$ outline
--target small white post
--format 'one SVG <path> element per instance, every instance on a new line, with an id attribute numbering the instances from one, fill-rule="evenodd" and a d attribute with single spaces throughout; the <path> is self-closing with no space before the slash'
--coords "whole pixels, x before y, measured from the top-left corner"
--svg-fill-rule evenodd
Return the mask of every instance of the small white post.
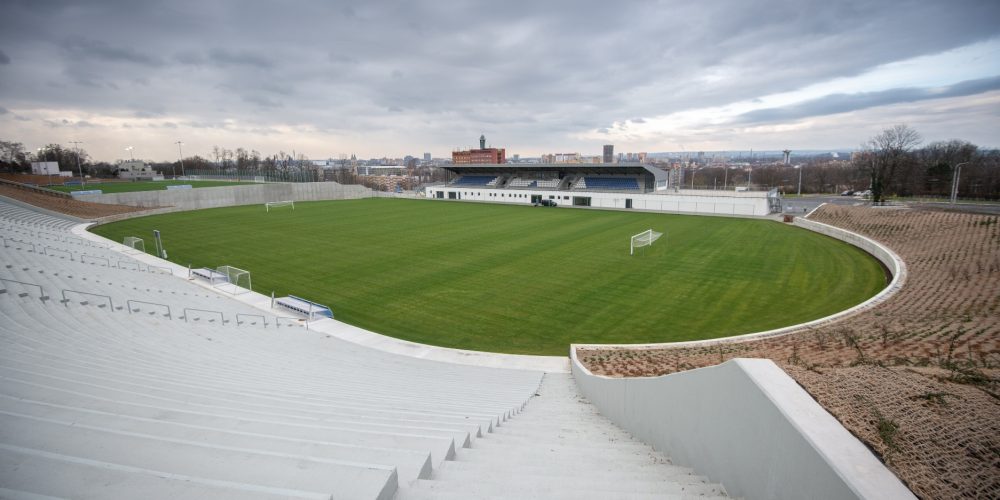
<path id="1" fill-rule="evenodd" d="M 272 291 L 271 298 L 271 304 L 270 306 L 272 310 L 274 307 L 274 303 L 275 293 L 276 292 Z"/>

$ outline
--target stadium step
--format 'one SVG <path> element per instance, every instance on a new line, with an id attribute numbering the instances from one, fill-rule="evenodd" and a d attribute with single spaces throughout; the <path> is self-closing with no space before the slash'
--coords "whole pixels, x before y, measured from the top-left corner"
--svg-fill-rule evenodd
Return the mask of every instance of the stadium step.
<path id="1" fill-rule="evenodd" d="M 80 457 L 127 466 L 197 477 L 207 476 L 227 482 L 248 483 L 271 488 L 289 488 L 325 492 L 339 491 L 347 498 L 390 498 L 397 485 L 396 471 L 392 467 L 264 452 L 182 440 L 168 440 L 131 432 L 77 424 L 73 422 L 36 418 L 4 411 L 0 413 L 0 444 L 22 448 L 44 450 L 57 454 Z"/>
<path id="2" fill-rule="evenodd" d="M 68 456 L 50 452 L 0 444 L 0 473 L 4 478 L 4 487 L 0 489 L 0 498 L 16 500 L 41 500 L 63 498 L 98 498 L 112 500 L 129 500 L 139 498 L 146 500 L 171 500 L 179 498 L 209 498 L 221 500 L 268 500 L 291 499 L 324 500 L 331 498 L 329 493 L 304 491 L 290 488 L 274 488 L 245 483 L 212 479 L 128 466 L 84 458 Z"/>
<path id="3" fill-rule="evenodd" d="M 537 392 L 518 416 L 491 434 L 475 442 L 472 448 L 458 451 L 455 459 L 434 470 L 431 477 L 401 488 L 397 496 L 399 500 L 472 498 L 726 498 L 722 485 L 711 483 L 688 468 L 671 465 L 666 457 L 634 439 L 602 416 L 580 396 L 570 374 L 547 374 Z"/>
<path id="4" fill-rule="evenodd" d="M 426 451 L 415 451 L 400 449 L 349 446 L 309 439 L 291 439 L 256 433 L 241 432 L 167 421 L 160 419 L 122 415 L 110 412 L 78 408 L 0 395 L 0 410 L 36 418 L 68 422 L 78 425 L 106 428 L 152 436 L 165 439 L 198 442 L 209 442 L 232 448 L 249 449 L 280 454 L 368 463 L 389 464 L 397 467 L 400 481 L 407 483 L 430 476 L 431 468 L 430 454 Z"/>

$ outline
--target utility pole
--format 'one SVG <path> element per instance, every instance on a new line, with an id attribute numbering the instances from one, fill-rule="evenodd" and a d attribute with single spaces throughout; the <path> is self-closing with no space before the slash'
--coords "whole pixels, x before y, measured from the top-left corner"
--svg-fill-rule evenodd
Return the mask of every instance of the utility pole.
<path id="1" fill-rule="evenodd" d="M 956 165 L 956 169 L 953 175 L 952 189 L 950 203 L 955 204 L 957 200 L 959 183 L 960 179 L 960 170 L 962 166 L 967 164 L 970 162 L 963 162 Z"/>
<path id="2" fill-rule="evenodd" d="M 77 150 L 76 159 L 79 173 L 81 180 L 81 189 L 85 188 L 85 182 L 80 161 L 80 150 L 79 145 L 83 143 L 79 141 L 70 141 L 70 143 L 74 144 Z"/>
<path id="3" fill-rule="evenodd" d="M 181 147 L 183 143 L 179 140 L 174 143 L 178 145 L 179 153 L 179 158 L 180 164 L 182 171 L 182 176 L 186 176 L 184 169 L 182 151 Z M 176 176 L 176 171 L 175 173 L 175 178 Z"/>

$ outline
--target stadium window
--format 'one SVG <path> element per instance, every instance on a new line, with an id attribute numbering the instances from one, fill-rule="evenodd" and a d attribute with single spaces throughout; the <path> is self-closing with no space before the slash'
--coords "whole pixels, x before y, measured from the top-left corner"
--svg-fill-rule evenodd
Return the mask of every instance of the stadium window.
<path id="1" fill-rule="evenodd" d="M 569 200 L 569 196 L 564 196 L 563 199 L 565 200 Z"/>

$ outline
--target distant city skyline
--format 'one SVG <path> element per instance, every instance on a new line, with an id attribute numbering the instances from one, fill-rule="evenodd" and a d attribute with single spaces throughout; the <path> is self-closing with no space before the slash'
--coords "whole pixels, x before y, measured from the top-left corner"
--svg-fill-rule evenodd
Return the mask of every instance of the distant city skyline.
<path id="1" fill-rule="evenodd" d="M 475 3 L 302 2 L 290 5 L 229 0 L 121 3 L 104 1 L 70 4 L 13 0 L 4 3 L 5 30 L 0 31 L 0 139 L 23 142 L 28 152 L 49 143 L 78 142 L 98 162 L 134 157 L 155 161 L 176 160 L 180 140 L 184 155 L 210 158 L 212 147 L 254 149 L 267 156 L 282 151 L 317 158 L 405 156 L 447 158 L 455 150 L 475 148 L 482 133 L 497 147 L 524 158 L 571 151 L 601 157 L 604 145 L 614 144 L 616 151 L 848 150 L 897 122 L 910 125 L 928 142 L 958 138 L 986 147 L 1000 147 L 1000 3 L 987 1 L 787 2 L 531 2 Z"/>

